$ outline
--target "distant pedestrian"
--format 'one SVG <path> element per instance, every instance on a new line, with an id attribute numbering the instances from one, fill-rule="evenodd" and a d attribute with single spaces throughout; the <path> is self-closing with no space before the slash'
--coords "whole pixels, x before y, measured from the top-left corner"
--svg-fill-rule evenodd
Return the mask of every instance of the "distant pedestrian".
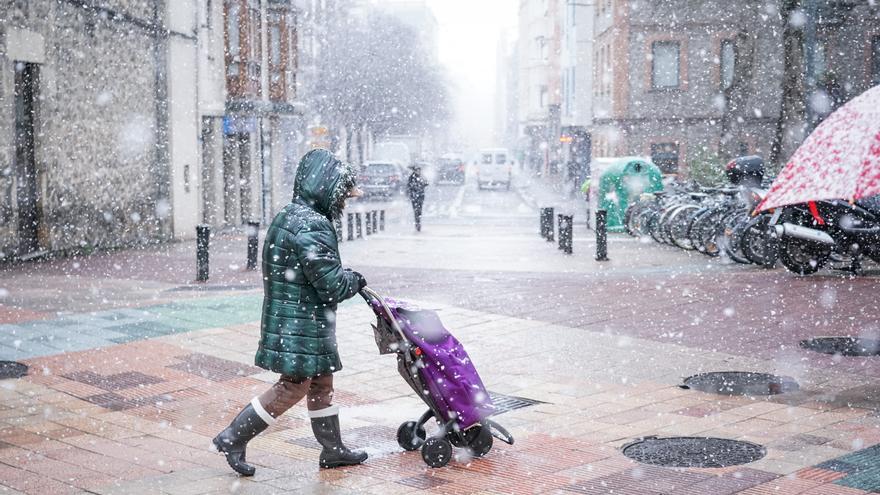
<path id="1" fill-rule="evenodd" d="M 425 195 L 425 190 L 428 185 L 427 181 L 421 174 L 421 168 L 413 165 L 412 170 L 407 182 L 407 190 L 414 212 L 416 231 L 421 231 L 421 221 L 422 211 Z"/>
<path id="2" fill-rule="evenodd" d="M 580 190 L 582 194 L 585 201 L 586 208 L 586 212 L 587 224 L 589 228 L 591 220 L 590 195 L 591 177 L 588 175 L 580 186 Z"/>
<path id="3" fill-rule="evenodd" d="M 274 422 L 277 418 L 305 397 L 313 432 L 322 449 L 319 459 L 319 467 L 326 468 L 361 464 L 368 454 L 350 451 L 341 441 L 337 406 L 332 405 L 334 373 L 342 368 L 337 348 L 335 327 L 337 304 L 356 295 L 366 284 L 364 277 L 357 272 L 342 268 L 333 220 L 340 217 L 347 198 L 359 196 L 354 169 L 338 160 L 328 150 L 318 149 L 309 152 L 301 159 L 295 180 L 292 202 L 276 215 L 267 233 L 262 252 L 262 270 L 265 287 L 259 347 L 255 357 L 255 365 L 282 375 L 272 387 L 251 401 L 213 441 L 214 446 L 226 455 L 229 466 L 243 476 L 252 476 L 256 469 L 246 462 L 246 444 Z"/>

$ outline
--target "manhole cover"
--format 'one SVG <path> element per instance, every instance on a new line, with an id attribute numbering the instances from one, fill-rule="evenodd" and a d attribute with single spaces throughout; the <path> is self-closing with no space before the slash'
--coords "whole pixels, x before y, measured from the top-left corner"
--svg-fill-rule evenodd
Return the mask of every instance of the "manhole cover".
<path id="1" fill-rule="evenodd" d="M 762 446 L 749 442 L 718 438 L 706 437 L 677 437 L 663 438 L 650 437 L 628 444 L 623 449 L 623 454 L 629 458 L 647 464 L 670 467 L 687 467 L 716 468 L 750 463 L 764 457 L 766 451 Z"/>
<path id="2" fill-rule="evenodd" d="M 28 370 L 28 366 L 24 364 L 12 361 L 0 361 L 0 379 L 19 378 L 26 375 Z"/>
<path id="3" fill-rule="evenodd" d="M 765 373 L 730 371 L 726 372 L 711 372 L 694 375 L 685 379 L 682 388 L 698 390 L 704 392 L 725 395 L 762 396 L 773 395 L 793 391 L 799 388 L 798 384 L 791 377 L 783 377 Z"/>
<path id="4" fill-rule="evenodd" d="M 839 354 L 845 356 L 873 356 L 880 355 L 880 341 L 853 337 L 818 337 L 804 340 L 799 343 L 800 347 L 822 353 L 827 354 Z"/>

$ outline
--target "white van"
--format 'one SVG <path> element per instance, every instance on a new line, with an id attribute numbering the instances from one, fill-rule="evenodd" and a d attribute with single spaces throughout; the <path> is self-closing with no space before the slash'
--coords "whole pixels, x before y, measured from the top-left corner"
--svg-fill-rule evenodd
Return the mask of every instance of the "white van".
<path id="1" fill-rule="evenodd" d="M 497 186 L 502 185 L 509 191 L 512 178 L 513 161 L 507 149 L 500 148 L 481 149 L 477 158 L 477 178 L 479 190 L 489 186 Z"/>

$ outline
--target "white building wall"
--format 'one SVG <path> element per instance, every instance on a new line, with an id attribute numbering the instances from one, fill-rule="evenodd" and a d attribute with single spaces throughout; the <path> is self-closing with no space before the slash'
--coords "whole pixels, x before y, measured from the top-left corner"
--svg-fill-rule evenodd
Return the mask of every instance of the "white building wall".
<path id="1" fill-rule="evenodd" d="M 222 116 L 225 112 L 225 79 L 223 4 L 217 0 L 198 0 L 198 22 L 199 68 L 198 72 L 199 80 L 199 106 L 201 114 L 207 116 Z"/>
<path id="2" fill-rule="evenodd" d="M 167 25 L 173 33 L 168 40 L 167 68 L 168 72 L 168 152 L 171 182 L 170 210 L 172 215 L 172 231 L 174 238 L 192 238 L 195 234 L 195 227 L 199 220 L 199 199 L 197 181 L 200 160 L 199 139 L 199 111 L 198 78 L 199 52 L 197 37 L 197 19 L 199 10 L 195 0 L 177 0 L 167 3 Z M 159 209 L 165 208 L 160 204 Z"/>
<path id="3" fill-rule="evenodd" d="M 563 33 L 563 49 L 561 57 L 561 63 L 563 82 L 563 95 L 562 126 L 586 126 L 592 123 L 593 44 L 595 13 L 593 3 L 571 3 L 564 6 Z"/>
<path id="4" fill-rule="evenodd" d="M 199 46 L 198 93 L 200 119 L 199 126 L 200 151 L 199 172 L 200 222 L 218 226 L 224 223 L 223 142 L 223 120 L 225 112 L 226 89 L 224 23 L 223 4 L 216 0 L 198 0 L 198 42 Z"/>

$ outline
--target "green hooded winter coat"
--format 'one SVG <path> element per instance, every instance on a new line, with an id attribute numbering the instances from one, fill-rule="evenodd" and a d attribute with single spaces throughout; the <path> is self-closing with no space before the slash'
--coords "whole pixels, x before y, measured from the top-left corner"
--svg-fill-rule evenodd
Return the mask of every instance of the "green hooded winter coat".
<path id="1" fill-rule="evenodd" d="M 340 215 L 346 194 L 355 183 L 354 169 L 338 160 L 326 149 L 311 150 L 301 159 L 295 179 L 293 199 L 273 220 L 268 230 L 262 252 L 262 268 L 264 287 L 260 345 L 255 357 L 255 365 L 268 370 L 293 377 L 306 378 L 339 371 L 342 367 L 337 350 L 335 327 L 337 303 L 354 296 L 358 290 L 358 276 L 342 268 L 333 220 Z"/>

